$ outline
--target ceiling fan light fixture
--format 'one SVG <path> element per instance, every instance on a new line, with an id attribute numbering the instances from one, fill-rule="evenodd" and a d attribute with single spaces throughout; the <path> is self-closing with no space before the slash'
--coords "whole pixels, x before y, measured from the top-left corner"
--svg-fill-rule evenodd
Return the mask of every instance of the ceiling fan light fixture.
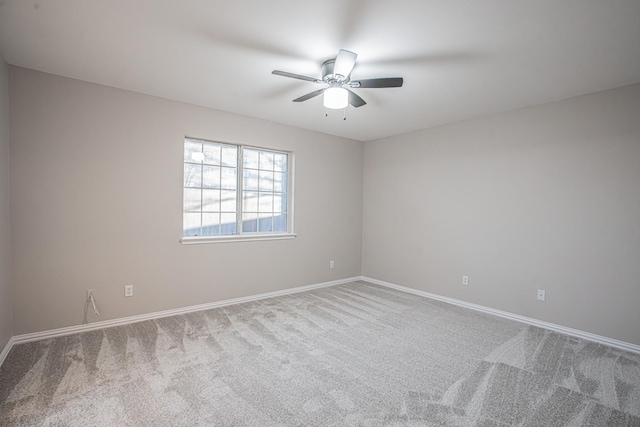
<path id="1" fill-rule="evenodd" d="M 273 70 L 272 74 L 328 86 L 295 98 L 293 102 L 303 102 L 323 94 L 323 106 L 328 109 L 345 109 L 350 105 L 357 109 L 367 104 L 358 94 L 351 90 L 357 88 L 379 88 L 402 87 L 403 83 L 403 77 L 395 77 L 373 78 L 361 80 L 351 80 L 351 72 L 354 68 L 357 57 L 356 53 L 341 49 L 335 59 L 324 60 L 321 67 L 322 79 L 315 78 L 279 70 Z"/>
<path id="2" fill-rule="evenodd" d="M 349 93 L 346 89 L 338 87 L 332 87 L 324 90 L 324 96 L 323 103 L 326 108 L 333 109 L 345 109 L 348 105 L 348 97 Z"/>

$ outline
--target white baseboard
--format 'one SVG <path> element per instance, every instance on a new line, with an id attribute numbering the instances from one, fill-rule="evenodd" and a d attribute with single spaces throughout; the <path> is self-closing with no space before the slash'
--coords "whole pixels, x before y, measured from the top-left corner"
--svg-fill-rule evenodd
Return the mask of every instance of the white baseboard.
<path id="1" fill-rule="evenodd" d="M 630 343 L 586 332 L 539 320 L 471 303 L 430 293 L 423 291 L 367 277 L 363 276 L 359 280 L 383 286 L 405 292 L 463 307 L 531 325 L 594 342 L 624 350 L 636 353 L 640 353 L 640 345 Z"/>
<path id="2" fill-rule="evenodd" d="M 109 320 L 33 333 L 18 335 L 13 337 L 10 341 L 11 345 L 68 335 L 83 332 L 95 330 L 138 322 L 181 314 L 195 312 L 220 307 L 260 300 L 307 291 L 315 289 L 333 286 L 351 282 L 361 279 L 358 276 L 349 278 L 292 288 L 244 297 L 230 299 L 186 307 Z M 8 344 L 3 353 L 8 353 L 11 346 Z M 4 359 L 0 359 L 0 366 L 2 361 Z"/>
<path id="3" fill-rule="evenodd" d="M 0 354 L 0 365 L 1 367 L 8 354 L 14 343 L 14 337 L 11 337 Z"/>
<path id="4" fill-rule="evenodd" d="M 10 339 L 0 354 L 0 367 L 4 361 L 13 345 L 28 342 L 117 326 L 181 314 L 265 299 L 348 283 L 354 281 L 359 280 L 383 286 L 404 292 L 440 301 L 505 318 L 606 345 L 635 353 L 640 353 L 640 345 L 625 342 L 554 324 L 483 306 L 430 293 L 415 289 L 363 276 L 349 278 L 298 287 L 244 297 L 236 298 L 175 309 L 80 325 L 15 336 Z"/>

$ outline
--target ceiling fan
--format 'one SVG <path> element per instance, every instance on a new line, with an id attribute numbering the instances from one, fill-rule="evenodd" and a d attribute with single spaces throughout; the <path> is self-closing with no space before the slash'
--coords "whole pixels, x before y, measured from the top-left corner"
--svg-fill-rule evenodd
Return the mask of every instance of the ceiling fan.
<path id="1" fill-rule="evenodd" d="M 332 109 L 341 109 L 346 108 L 349 104 L 356 108 L 363 106 L 367 103 L 359 96 L 350 89 L 359 88 L 377 88 L 402 87 L 403 83 L 403 77 L 391 77 L 356 80 L 351 80 L 350 74 L 354 67 L 356 62 L 357 54 L 350 51 L 341 49 L 336 58 L 325 61 L 322 65 L 322 79 L 315 78 L 278 70 L 274 70 L 271 74 L 322 84 L 327 86 L 302 96 L 293 100 L 293 102 L 303 102 L 324 93 L 324 107 Z"/>

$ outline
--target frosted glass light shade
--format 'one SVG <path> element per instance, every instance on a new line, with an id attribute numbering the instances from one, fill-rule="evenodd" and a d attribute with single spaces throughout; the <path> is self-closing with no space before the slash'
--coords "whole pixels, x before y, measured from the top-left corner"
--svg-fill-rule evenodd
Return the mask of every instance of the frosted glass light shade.
<path id="1" fill-rule="evenodd" d="M 325 90 L 324 93 L 324 98 L 323 102 L 325 107 L 331 109 L 342 109 L 348 107 L 348 91 L 345 89 L 337 87 L 333 87 Z"/>

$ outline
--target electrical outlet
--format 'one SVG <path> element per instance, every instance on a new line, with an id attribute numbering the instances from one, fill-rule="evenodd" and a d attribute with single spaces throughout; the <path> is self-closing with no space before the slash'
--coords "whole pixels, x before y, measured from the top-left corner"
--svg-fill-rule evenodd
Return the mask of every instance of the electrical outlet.
<path id="1" fill-rule="evenodd" d="M 466 286 L 469 285 L 469 277 L 467 275 L 463 275 L 462 278 L 462 284 Z"/>
<path id="2" fill-rule="evenodd" d="M 333 269 L 335 266 L 334 260 L 330 260 L 330 263 L 329 264 L 331 269 Z"/>
<path id="3" fill-rule="evenodd" d="M 537 300 L 541 301 L 545 301 L 546 296 L 545 294 L 545 290 L 540 290 L 540 288 L 537 292 Z"/>
<path id="4" fill-rule="evenodd" d="M 125 289 L 124 295 L 126 296 L 124 297 L 132 297 L 134 292 L 133 289 L 133 285 L 125 285 L 124 289 Z"/>
<path id="5" fill-rule="evenodd" d="M 91 299 L 90 296 L 92 293 L 94 296 L 94 300 L 95 298 L 96 289 L 89 289 L 87 290 L 86 291 L 86 301 L 89 302 L 90 302 Z"/>

